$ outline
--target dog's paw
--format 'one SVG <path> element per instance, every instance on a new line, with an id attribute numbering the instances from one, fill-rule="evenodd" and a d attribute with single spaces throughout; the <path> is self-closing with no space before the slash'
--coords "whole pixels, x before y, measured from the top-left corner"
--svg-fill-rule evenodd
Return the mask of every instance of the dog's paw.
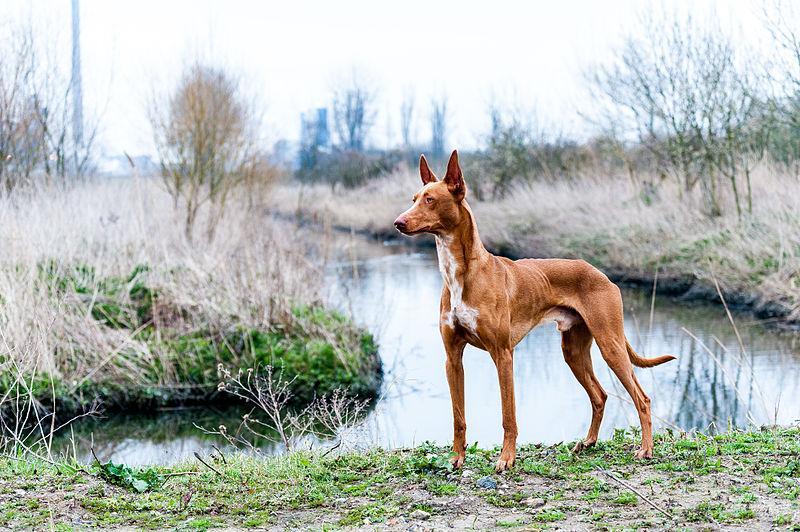
<path id="1" fill-rule="evenodd" d="M 501 453 L 500 457 L 496 463 L 495 470 L 498 473 L 508 470 L 512 468 L 515 462 L 515 456 L 512 454 L 507 456 Z"/>
<path id="2" fill-rule="evenodd" d="M 455 454 L 457 455 L 451 457 L 450 460 L 451 465 L 453 469 L 458 469 L 462 467 L 464 463 L 465 459 L 465 454 L 461 453 L 463 454 Z"/>
<path id="3" fill-rule="evenodd" d="M 578 454 L 587 449 L 595 445 L 596 441 L 583 440 L 576 443 L 572 450 L 573 454 Z"/>
<path id="4" fill-rule="evenodd" d="M 634 458 L 638 460 L 647 459 L 652 459 L 652 449 L 648 449 L 642 448 L 634 452 Z"/>

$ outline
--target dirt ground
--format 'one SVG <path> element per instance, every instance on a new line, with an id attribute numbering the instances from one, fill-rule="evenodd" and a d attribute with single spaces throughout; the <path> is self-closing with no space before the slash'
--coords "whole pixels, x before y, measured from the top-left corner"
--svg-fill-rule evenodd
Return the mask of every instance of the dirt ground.
<path id="1" fill-rule="evenodd" d="M 447 450 L 430 445 L 402 451 L 372 451 L 329 457 L 300 452 L 278 458 L 227 457 L 207 458 L 208 466 L 197 462 L 141 472 L 158 474 L 158 484 L 140 494 L 126 485 L 113 485 L 95 469 L 76 471 L 63 463 L 56 466 L 28 460 L 0 458 L 0 529 L 123 529 L 414 530 L 489 529 L 632 530 L 800 530 L 800 429 L 786 428 L 712 436 L 658 435 L 655 459 L 641 463 L 631 459 L 635 436 L 623 435 L 575 456 L 567 445 L 523 447 L 513 470 L 497 475 L 492 468 L 497 450 L 470 449 L 464 469 L 450 470 Z"/>

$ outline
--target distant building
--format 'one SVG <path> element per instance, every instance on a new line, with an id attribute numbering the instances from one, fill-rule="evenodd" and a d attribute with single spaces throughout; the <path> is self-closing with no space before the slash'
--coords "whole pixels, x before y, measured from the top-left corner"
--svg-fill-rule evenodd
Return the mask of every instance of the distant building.
<path id="1" fill-rule="evenodd" d="M 318 155 L 321 153 L 329 152 L 331 148 L 331 139 L 328 121 L 328 108 L 318 108 L 305 113 L 301 113 L 301 125 L 300 144 L 298 152 L 298 165 L 300 169 L 309 169 L 314 167 L 316 163 Z"/>

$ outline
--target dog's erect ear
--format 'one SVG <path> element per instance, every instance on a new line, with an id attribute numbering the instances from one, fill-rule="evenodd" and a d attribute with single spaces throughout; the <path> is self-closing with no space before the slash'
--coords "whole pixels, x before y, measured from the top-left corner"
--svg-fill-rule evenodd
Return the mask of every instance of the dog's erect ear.
<path id="1" fill-rule="evenodd" d="M 424 186 L 425 185 L 437 181 L 437 179 L 429 167 L 428 163 L 424 155 L 420 155 L 420 175 Z"/>
<path id="2" fill-rule="evenodd" d="M 448 189 L 458 202 L 463 199 L 466 192 L 466 188 L 461 169 L 459 163 L 457 150 L 454 150 L 451 155 L 448 164 L 446 174 L 444 180 L 448 187 Z"/>

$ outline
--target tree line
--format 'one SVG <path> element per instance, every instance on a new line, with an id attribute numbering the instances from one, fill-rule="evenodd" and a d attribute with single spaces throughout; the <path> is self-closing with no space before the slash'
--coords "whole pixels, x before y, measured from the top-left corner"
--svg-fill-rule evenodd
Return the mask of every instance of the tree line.
<path id="1" fill-rule="evenodd" d="M 625 174 L 642 188 L 644 197 L 651 199 L 665 181 L 675 182 L 687 195 L 698 189 L 707 215 L 714 217 L 731 208 L 740 216 L 753 210 L 752 171 L 766 159 L 793 175 L 800 173 L 800 35 L 792 5 L 776 1 L 763 7 L 759 18 L 778 53 L 768 56 L 708 17 L 702 20 L 662 8 L 643 12 L 638 25 L 627 33 L 609 61 L 595 63 L 585 70 L 585 87 L 591 95 L 590 109 L 580 110 L 588 129 L 596 133 L 587 140 L 578 141 L 538 125 L 531 114 L 507 111 L 492 103 L 486 111 L 491 125 L 483 147 L 467 157 L 471 163 L 477 196 L 505 197 L 517 185 L 535 179 L 570 179 L 588 171 Z M 349 171 L 330 164 L 315 165 L 321 160 L 317 155 L 296 173 L 298 178 L 354 186 L 394 165 L 410 147 L 408 130 L 414 114 L 413 96 L 404 98 L 399 111 L 402 142 L 395 150 L 382 150 L 370 158 L 364 149 L 369 128 L 375 116 L 374 89 L 367 90 L 354 79 L 350 86 L 334 92 L 331 105 L 338 140 L 325 163 L 347 157 L 361 162 L 378 161 L 382 163 Z M 430 121 L 431 143 L 421 147 L 435 156 L 444 150 L 449 119 L 446 98 L 431 102 Z M 338 133 L 344 125 L 346 131 L 360 131 L 357 144 Z M 309 142 L 300 149 L 313 152 L 320 147 Z M 347 109 L 358 108 L 359 112 L 339 113 L 343 100 Z"/>
<path id="2" fill-rule="evenodd" d="M 448 100 L 444 94 L 431 98 L 428 103 L 430 142 L 423 145 L 415 144 L 413 132 L 420 106 L 413 91 L 406 91 L 399 105 L 399 120 L 401 143 L 392 149 L 379 149 L 369 146 L 370 135 L 376 123 L 379 90 L 363 71 L 353 70 L 348 77 L 339 80 L 332 89 L 330 103 L 309 116 L 303 115 L 298 154 L 298 167 L 294 177 L 306 182 L 325 182 L 334 187 L 338 185 L 349 187 L 357 186 L 369 179 L 386 173 L 408 158 L 411 153 L 422 150 L 427 152 L 434 158 L 443 158 L 447 148 L 446 141 L 448 130 Z"/>

